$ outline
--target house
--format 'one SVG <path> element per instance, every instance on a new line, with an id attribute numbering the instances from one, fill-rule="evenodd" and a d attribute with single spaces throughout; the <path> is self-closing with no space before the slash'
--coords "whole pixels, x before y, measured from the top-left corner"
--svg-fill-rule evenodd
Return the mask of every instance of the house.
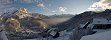
<path id="1" fill-rule="evenodd" d="M 107 18 L 93 18 L 93 19 L 92 23 L 87 27 L 89 27 L 97 29 L 104 29 L 111 28 L 111 20 Z"/>
<path id="2" fill-rule="evenodd" d="M 94 18 L 92 24 L 111 24 L 111 19 L 101 18 Z"/>
<path id="3" fill-rule="evenodd" d="M 84 36 L 79 40 L 111 40 L 111 35 L 110 37 L 111 33 L 111 29 L 110 31 L 99 33 L 91 35 L 85 36 Z"/>
<path id="4" fill-rule="evenodd" d="M 89 22 L 88 24 L 88 22 L 84 24 L 80 24 L 80 27 L 83 28 L 87 27 L 88 29 L 88 27 L 93 28 L 100 28 L 98 29 L 107 28 L 111 28 L 110 25 L 111 27 L 111 20 L 106 18 L 93 18 L 92 22 Z M 85 25 L 86 25 L 86 26 L 85 27 Z"/>
<path id="5" fill-rule="evenodd" d="M 92 18 L 94 19 L 90 22 L 88 22 L 84 24 L 80 24 L 80 28 L 88 29 L 90 29 L 88 28 L 93 29 L 93 31 L 95 31 L 97 33 L 105 32 L 111 30 L 111 20 L 106 18 Z"/>
<path id="6" fill-rule="evenodd" d="M 93 35 L 84 36 L 81 38 L 81 40 L 110 40 L 111 38 L 108 35 L 110 35 L 111 32 L 111 20 L 109 18 L 93 18 L 92 22 L 90 22 L 90 24 L 87 23 L 83 25 L 81 24 L 81 26 L 82 28 L 90 28 L 93 29 L 93 31 L 95 31 L 96 33 L 93 34 Z M 84 25 L 87 25 L 87 26 L 84 26 Z M 87 24 L 88 24 L 88 25 Z"/>

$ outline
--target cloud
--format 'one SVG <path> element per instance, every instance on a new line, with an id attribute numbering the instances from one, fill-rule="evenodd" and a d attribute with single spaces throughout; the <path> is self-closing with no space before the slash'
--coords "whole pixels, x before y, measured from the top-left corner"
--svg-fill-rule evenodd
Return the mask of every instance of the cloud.
<path id="1" fill-rule="evenodd" d="M 58 6 L 59 12 L 68 12 L 66 10 L 68 9 L 65 7 L 60 6 L 59 8 Z"/>
<path id="2" fill-rule="evenodd" d="M 44 8 L 46 6 L 42 3 L 38 3 L 37 6 L 38 7 Z"/>
<path id="3" fill-rule="evenodd" d="M 29 3 L 33 3 L 36 4 L 37 8 L 38 7 L 44 8 L 45 6 L 42 0 L 21 0 L 21 2 Z"/>
<path id="4" fill-rule="evenodd" d="M 0 0 L 0 5 L 2 5 L 5 4 L 3 5 L 11 3 L 11 1 L 7 0 Z"/>
<path id="5" fill-rule="evenodd" d="M 11 3 L 12 5 L 12 1 L 10 0 L 0 0 L 0 11 L 1 13 L 8 9 L 8 8 L 12 7 Z"/>
<path id="6" fill-rule="evenodd" d="M 39 0 L 36 6 L 43 9 L 45 13 L 49 12 L 49 8 L 46 6 L 45 6 L 44 2 L 39 2 Z"/>
<path id="7" fill-rule="evenodd" d="M 39 1 L 37 0 L 21 0 L 22 2 L 29 3 L 35 3 Z"/>
<path id="8" fill-rule="evenodd" d="M 38 1 L 34 0 L 0 0 L 0 12 L 4 12 L 8 10 L 12 10 L 16 8 L 16 7 L 13 6 L 17 6 L 13 4 L 18 3 L 34 3 L 35 2 L 36 3 Z"/>
<path id="9" fill-rule="evenodd" d="M 111 0 L 101 0 L 98 2 L 93 3 L 93 5 L 91 5 L 88 9 L 92 11 L 104 11 L 106 9 L 111 9 Z"/>
<path id="10" fill-rule="evenodd" d="M 6 10 L 12 8 L 19 8 L 14 6 L 19 6 L 14 4 L 17 4 L 15 3 L 20 4 L 18 3 L 22 4 L 23 3 L 27 4 L 31 5 L 29 4 L 34 4 L 34 6 L 41 8 L 46 11 L 50 11 L 49 10 L 45 5 L 43 1 L 43 0 L 0 0 L 0 12 L 5 12 L 2 10 Z M 22 6 L 21 4 L 20 6 Z M 47 0 L 44 0 L 45 1 Z"/>
<path id="11" fill-rule="evenodd" d="M 12 1 L 8 0 L 0 0 L 0 8 L 6 7 L 11 5 L 12 3 Z"/>
<path id="12" fill-rule="evenodd" d="M 57 11 L 53 11 L 51 12 L 55 12 Z"/>

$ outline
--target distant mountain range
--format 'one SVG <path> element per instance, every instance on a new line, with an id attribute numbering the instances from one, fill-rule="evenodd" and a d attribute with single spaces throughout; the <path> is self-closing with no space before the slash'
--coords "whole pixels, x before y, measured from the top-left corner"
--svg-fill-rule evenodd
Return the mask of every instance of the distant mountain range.
<path id="1" fill-rule="evenodd" d="M 67 29 L 65 30 L 71 30 L 75 28 L 75 27 L 79 27 L 79 24 L 84 23 L 85 23 L 92 20 L 94 18 L 106 18 L 111 19 L 111 9 L 106 9 L 105 11 L 101 12 L 96 12 L 90 11 L 86 11 L 80 14 L 76 15 L 67 21 L 56 25 L 51 27 L 56 27 L 60 29 L 60 31 L 63 30 Z"/>
<path id="2" fill-rule="evenodd" d="M 74 15 L 71 15 L 72 14 L 50 15 L 50 16 L 47 16 L 39 13 L 30 13 L 26 8 L 24 8 L 23 9 L 22 8 L 18 10 L 14 10 L 10 12 L 7 12 L 2 15 L 1 15 L 2 18 L 4 16 L 8 17 L 9 15 L 11 15 L 11 14 L 16 14 L 11 16 L 17 17 L 15 15 L 17 15 L 19 18 L 22 18 L 25 17 L 25 16 L 30 15 L 31 18 L 31 16 L 37 19 L 42 19 L 43 21 L 47 22 L 49 25 L 55 25 L 59 23 L 61 23 L 68 20 L 68 19 L 72 18 Z M 8 16 L 7 15 L 8 15 Z"/>
<path id="3" fill-rule="evenodd" d="M 53 34 L 55 34 L 56 33 L 56 35 L 60 35 L 60 37 L 57 37 L 59 38 L 62 37 L 63 39 L 67 37 L 67 35 L 69 35 L 70 34 L 70 36 L 72 36 L 72 38 L 76 38 L 79 39 L 78 37 L 82 37 L 83 35 L 85 35 L 92 32 L 92 30 L 89 30 L 89 29 L 79 29 L 80 28 L 74 29 L 74 28 L 76 28 L 76 27 L 80 27 L 80 24 L 83 24 L 89 21 L 92 21 L 93 18 L 106 18 L 110 20 L 111 19 L 111 9 L 107 9 L 105 11 L 102 12 L 86 11 L 82 13 L 77 15 L 71 15 L 71 14 L 51 15 L 51 16 L 47 16 L 42 14 L 39 14 L 39 13 L 31 13 L 26 10 L 26 9 L 17 10 L 17 11 L 15 10 L 14 12 L 7 12 L 7 13 L 5 13 L 2 15 L 0 16 L 1 20 L 0 21 L 1 21 L 1 24 L 4 24 L 4 25 L 6 24 L 7 25 L 6 28 L 9 28 L 7 27 L 8 25 L 12 24 L 9 29 L 7 29 L 7 31 L 6 32 L 7 32 L 7 35 L 9 33 L 9 35 L 8 35 L 9 39 L 11 40 L 11 39 L 17 39 L 18 38 L 18 39 L 21 39 L 22 38 L 22 39 L 31 39 L 34 38 L 35 39 L 36 38 L 44 39 L 44 38 L 41 38 L 45 36 L 49 36 L 45 38 L 51 39 L 53 37 Z M 21 31 L 20 33 L 18 32 L 13 34 L 17 34 L 12 36 L 10 36 L 10 33 L 9 32 L 13 33 L 13 30 L 12 30 L 12 32 L 11 31 L 9 31 L 11 27 L 12 29 L 14 29 L 14 30 L 19 30 L 20 29 Z M 16 20 L 17 22 L 11 22 L 13 21 Z M 17 28 L 17 26 L 16 25 L 18 25 L 20 28 Z M 72 30 L 72 32 L 66 32 Z M 24 32 L 25 29 L 27 32 Z M 52 35 L 52 37 L 50 38 L 51 35 Z M 72 33 L 75 33 L 75 34 L 72 34 Z M 43 30 L 42 28 L 44 28 Z M 45 31 L 44 29 L 46 29 Z M 8 30 L 9 32 L 7 32 Z M 19 36 L 20 38 L 18 38 Z M 23 34 L 22 31 L 23 31 Z M 60 33 L 60 34 L 57 33 Z M 7 21 L 7 20 L 9 20 Z M 8 22 L 8 21 L 10 21 Z M 17 24 L 17 23 L 19 23 Z M 31 29 L 29 30 L 29 29 Z M 62 31 L 60 32 L 60 31 Z M 38 33 L 38 32 L 40 32 Z M 63 35 L 63 34 L 65 34 Z M 75 36 L 73 37 L 73 36 Z M 78 36 L 76 37 L 76 36 Z M 14 24 L 14 25 L 13 24 Z M 19 25 L 18 24 L 19 24 Z M 21 29 L 20 29 L 21 28 Z M 22 30 L 21 29 L 22 29 Z M 73 29 L 74 29 L 74 30 Z M 91 31 L 91 32 L 90 32 Z M 81 35 L 82 35 L 82 36 Z M 17 38 L 16 38 L 17 37 Z"/>
<path id="4" fill-rule="evenodd" d="M 61 15 L 57 15 L 47 16 L 49 17 L 42 19 L 45 21 L 50 25 L 55 25 L 66 21 L 73 17 L 74 15 L 67 14 L 63 14 Z"/>
<path id="5" fill-rule="evenodd" d="M 94 18 L 102 17 L 103 18 L 109 18 L 110 20 L 111 16 L 111 9 L 106 9 L 105 11 L 101 12 L 87 11 L 84 12 L 77 15 L 66 14 L 56 15 L 47 16 L 42 14 L 36 13 L 29 13 L 32 14 L 33 17 L 36 18 L 40 18 L 44 21 L 50 25 L 52 26 L 50 27 L 56 27 L 62 29 L 60 30 L 65 30 L 65 29 L 69 30 L 70 28 L 70 30 L 76 27 L 79 27 L 79 24 L 83 23 L 87 23 L 85 22 L 90 21 Z M 10 13 L 10 12 L 8 12 L 4 14 Z M 13 13 L 15 13 L 14 11 Z M 13 12 L 11 12 L 11 13 L 12 13 Z"/>

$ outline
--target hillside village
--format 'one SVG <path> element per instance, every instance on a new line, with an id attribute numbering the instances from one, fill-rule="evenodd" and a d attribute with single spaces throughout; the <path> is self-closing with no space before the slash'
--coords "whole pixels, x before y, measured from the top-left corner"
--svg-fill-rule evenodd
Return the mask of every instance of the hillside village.
<path id="1" fill-rule="evenodd" d="M 111 31 L 111 10 L 109 9 L 104 10 L 106 11 L 100 12 L 87 11 L 77 15 L 63 15 L 51 16 L 47 16 L 40 14 L 35 14 L 28 12 L 29 11 L 25 8 L 20 8 L 20 9 L 10 14 L 6 13 L 2 14 L 0 17 L 0 40 L 89 40 L 88 37 L 90 38 L 92 37 L 96 37 L 92 35 L 97 35 L 101 34 L 102 35 L 106 35 L 105 32 L 109 34 L 110 35 L 109 33 L 111 32 L 110 29 Z M 91 39 L 94 40 L 94 39 L 95 38 Z M 108 39 L 110 39 L 109 37 Z M 62 21 L 59 21 L 60 20 Z M 105 34 L 102 34 L 103 33 Z"/>

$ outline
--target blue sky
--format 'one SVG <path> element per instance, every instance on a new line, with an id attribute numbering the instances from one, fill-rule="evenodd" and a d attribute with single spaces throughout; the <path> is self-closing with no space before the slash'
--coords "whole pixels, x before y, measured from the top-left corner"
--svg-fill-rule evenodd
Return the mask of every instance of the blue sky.
<path id="1" fill-rule="evenodd" d="M 0 0 L 1 1 L 0 4 L 1 5 L 6 6 L 2 8 L 0 5 L 0 11 L 2 10 L 2 12 L 4 8 L 4 10 L 9 9 L 17 9 L 23 7 L 21 8 L 26 8 L 31 12 L 35 12 L 47 15 L 60 14 L 78 14 L 87 10 L 88 10 L 88 9 L 90 6 L 91 5 L 94 3 L 94 0 L 4 0 Z M 4 2 L 6 1 L 6 3 Z M 97 0 L 95 0 L 95 1 L 96 1 Z M 3 1 L 3 2 L 2 3 L 2 1 Z M 3 3 L 5 4 L 2 4 Z"/>

